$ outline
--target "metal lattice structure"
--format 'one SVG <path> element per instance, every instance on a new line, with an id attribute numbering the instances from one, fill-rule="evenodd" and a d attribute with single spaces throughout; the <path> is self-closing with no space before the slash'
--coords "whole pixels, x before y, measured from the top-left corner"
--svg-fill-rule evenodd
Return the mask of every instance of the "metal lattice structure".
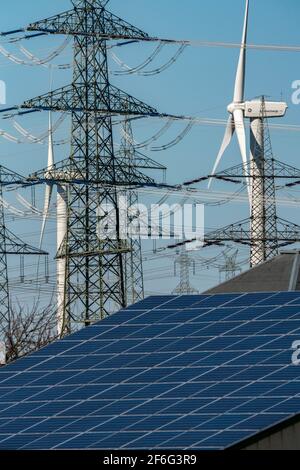
<path id="1" fill-rule="evenodd" d="M 221 245 L 226 242 L 236 242 L 251 247 L 253 243 L 266 242 L 265 238 L 253 238 L 251 230 L 251 222 L 249 218 L 236 223 L 231 224 L 219 230 L 213 231 L 205 235 L 205 246 L 217 245 Z M 269 236 L 268 242 L 272 243 L 280 249 L 291 244 L 300 242 L 300 226 L 278 217 L 277 220 L 277 236 L 273 238 Z M 194 241 L 193 239 L 188 242 Z"/>
<path id="2" fill-rule="evenodd" d="M 195 274 L 195 259 L 194 261 L 186 250 L 186 247 L 182 246 L 178 252 L 174 264 L 174 271 L 175 277 L 177 274 L 177 267 L 179 267 L 179 276 L 180 280 L 179 283 L 172 293 L 174 295 L 192 295 L 200 293 L 191 285 L 190 280 L 190 270 L 192 269 L 194 276 Z"/>
<path id="3" fill-rule="evenodd" d="M 261 107 L 261 118 L 251 120 L 251 159 L 250 163 L 251 169 L 251 231 L 253 242 L 251 245 L 250 260 L 250 265 L 255 266 L 279 254 L 279 247 L 275 240 L 277 240 L 277 225 L 276 196 L 274 172 L 273 155 L 269 130 L 267 120 L 265 116 L 265 101 L 263 96 Z"/>
<path id="4" fill-rule="evenodd" d="M 220 282 L 222 281 L 221 276 L 222 278 L 222 274 L 225 274 L 225 281 L 227 281 L 233 278 L 238 274 L 236 273 L 241 273 L 241 269 L 237 263 L 238 251 L 239 250 L 235 250 L 233 253 L 229 253 L 223 252 L 224 261 L 224 265 L 220 266 L 219 269 Z"/>
<path id="5" fill-rule="evenodd" d="M 30 245 L 23 242 L 23 241 L 7 228 L 5 220 L 5 215 L 3 197 L 3 188 L 7 186 L 22 185 L 26 185 L 26 179 L 20 175 L 0 165 L 0 341 L 5 342 L 5 336 L 10 326 L 10 296 L 9 289 L 8 268 L 7 259 L 8 255 L 17 255 L 21 256 L 30 255 L 48 255 L 45 251 L 37 249 Z"/>
<path id="6" fill-rule="evenodd" d="M 291 187 L 300 184 L 300 169 L 297 168 L 282 162 L 273 157 L 272 156 L 272 161 L 273 173 L 265 172 L 264 178 L 269 179 L 282 180 L 282 188 L 283 187 Z M 211 175 L 193 180 L 193 184 L 199 182 L 207 180 L 212 177 L 221 180 L 237 184 L 243 183 L 244 178 L 252 178 L 253 176 L 251 170 L 251 166 L 249 161 L 246 165 L 240 164 L 212 175 Z M 283 180 L 296 180 L 291 182 L 284 182 Z M 187 182 L 186 185 L 192 184 L 192 182 Z"/>
<path id="7" fill-rule="evenodd" d="M 126 241 L 121 239 L 120 214 L 118 203 L 118 185 L 142 184 L 146 178 L 136 170 L 134 181 L 131 173 L 127 171 L 125 166 L 117 162 L 113 141 L 113 115 L 159 116 L 158 111 L 111 85 L 109 80 L 108 65 L 108 48 L 107 41 L 116 39 L 147 40 L 147 34 L 112 14 L 105 9 L 107 1 L 93 0 L 72 0 L 73 9 L 46 19 L 32 23 L 26 29 L 27 31 L 74 36 L 74 67 L 72 84 L 24 102 L 21 107 L 26 110 L 50 110 L 70 113 L 72 120 L 71 153 L 68 161 L 63 162 L 53 169 L 53 181 L 60 179 L 58 171 L 60 166 L 62 180 L 69 180 L 67 234 L 56 256 L 65 259 L 66 273 L 64 300 L 64 331 L 67 332 L 81 324 L 88 325 L 103 318 L 126 305 L 126 291 L 124 255 L 131 251 Z M 106 207 L 112 205 L 115 219 L 114 234 L 103 238 L 99 237 L 98 226 L 106 226 L 108 214 L 99 216 L 99 207 Z M 48 172 L 46 183 L 51 183 Z"/>
<path id="8" fill-rule="evenodd" d="M 0 195 L 1 199 L 0 204 L 0 339 L 5 345 L 5 333 L 10 323 L 10 300 L 9 291 L 8 274 L 6 244 L 6 230 L 4 208 L 2 203 L 2 199 L 3 195 L 2 185 L 0 183 Z"/>

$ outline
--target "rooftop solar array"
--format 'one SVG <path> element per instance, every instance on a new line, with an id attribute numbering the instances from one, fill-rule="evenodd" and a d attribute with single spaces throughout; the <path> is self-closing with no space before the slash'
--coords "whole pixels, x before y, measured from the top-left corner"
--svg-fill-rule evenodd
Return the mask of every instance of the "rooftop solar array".
<path id="1" fill-rule="evenodd" d="M 222 449 L 227 448 L 300 412 L 300 366 L 292 365 L 292 343 L 300 338 L 300 292 L 277 293 L 226 294 L 189 296 L 161 296 L 151 297 L 100 322 L 52 344 L 38 352 L 0 369 L 0 449 Z"/>

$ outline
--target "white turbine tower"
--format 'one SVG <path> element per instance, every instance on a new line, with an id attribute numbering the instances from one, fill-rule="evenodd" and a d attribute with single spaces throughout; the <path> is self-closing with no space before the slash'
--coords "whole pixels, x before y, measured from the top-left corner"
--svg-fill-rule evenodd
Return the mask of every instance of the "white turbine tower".
<path id="1" fill-rule="evenodd" d="M 57 252 L 62 244 L 67 232 L 67 226 L 68 206 L 67 208 L 68 190 L 67 186 L 68 185 L 56 182 L 57 192 L 57 212 L 56 216 L 57 220 Z M 64 258 L 58 258 L 56 267 L 57 271 L 57 332 L 59 337 L 63 334 L 64 324 L 65 285 L 65 280 L 66 266 Z M 53 182 L 46 184 L 42 226 L 40 240 L 40 246 L 42 245 L 51 202 L 53 191 Z M 51 113 L 49 113 L 49 131 L 48 154 L 47 170 L 45 174 L 45 178 L 53 179 L 54 156 L 53 143 L 52 122 Z"/>
<path id="2" fill-rule="evenodd" d="M 246 54 L 249 11 L 249 6 L 250 0 L 246 0 L 246 5 L 242 40 L 235 82 L 233 101 L 227 109 L 230 114 L 227 124 L 222 144 L 213 168 L 212 175 L 216 175 L 216 171 L 225 152 L 231 141 L 234 132 L 236 132 L 243 164 L 245 175 L 250 175 L 250 181 L 246 176 L 247 187 L 249 196 L 251 217 L 251 237 L 253 241 L 260 240 L 260 245 L 259 250 L 251 248 L 251 258 L 250 262 L 251 266 L 258 264 L 264 260 L 264 244 L 263 240 L 265 235 L 265 193 L 263 176 L 262 172 L 264 157 L 264 118 L 277 118 L 285 116 L 288 105 L 284 102 L 275 102 L 262 99 L 256 99 L 249 101 L 245 101 Z M 245 125 L 245 118 L 250 119 L 250 167 L 247 157 Z M 258 182 L 253 188 L 253 177 L 259 175 Z M 212 180 L 211 178 L 208 185 L 210 187 Z M 256 250 L 256 256 L 252 255 Z M 260 252 L 257 257 L 257 251 L 262 251 Z"/>

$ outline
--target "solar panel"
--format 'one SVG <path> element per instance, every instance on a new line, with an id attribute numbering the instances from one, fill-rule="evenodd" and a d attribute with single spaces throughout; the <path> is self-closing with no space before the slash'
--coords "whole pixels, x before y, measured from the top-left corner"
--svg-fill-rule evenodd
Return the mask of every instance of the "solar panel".
<path id="1" fill-rule="evenodd" d="M 101 322 L 58 341 L 27 357 L 0 369 L 0 449 L 147 449 L 152 448 L 221 449 L 229 447 L 300 412 L 300 368 L 291 364 L 292 343 L 300 338 L 300 293 L 292 292 L 273 293 L 227 294 L 187 296 L 157 296 L 149 298 L 123 310 Z"/>

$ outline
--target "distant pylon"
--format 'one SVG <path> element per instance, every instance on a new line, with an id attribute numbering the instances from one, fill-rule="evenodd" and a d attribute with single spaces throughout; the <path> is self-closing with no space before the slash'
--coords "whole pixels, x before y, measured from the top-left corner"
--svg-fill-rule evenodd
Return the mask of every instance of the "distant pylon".
<path id="1" fill-rule="evenodd" d="M 237 250 L 230 254 L 223 252 L 224 261 L 225 261 L 224 265 L 223 265 L 219 267 L 220 281 L 221 283 L 222 279 L 221 278 L 223 273 L 225 273 L 225 281 L 227 281 L 233 278 L 239 273 L 241 272 L 241 268 L 238 266 L 237 262 L 238 250 Z"/>
<path id="2" fill-rule="evenodd" d="M 177 295 L 183 295 L 181 294 L 190 295 L 199 293 L 199 291 L 190 285 L 190 270 L 192 269 L 195 276 L 195 260 L 191 259 L 190 255 L 183 245 L 177 252 L 177 256 L 174 265 L 174 271 L 175 277 L 177 274 L 177 266 L 179 266 L 179 273 L 180 281 L 177 287 L 173 290 L 172 294 Z"/>

